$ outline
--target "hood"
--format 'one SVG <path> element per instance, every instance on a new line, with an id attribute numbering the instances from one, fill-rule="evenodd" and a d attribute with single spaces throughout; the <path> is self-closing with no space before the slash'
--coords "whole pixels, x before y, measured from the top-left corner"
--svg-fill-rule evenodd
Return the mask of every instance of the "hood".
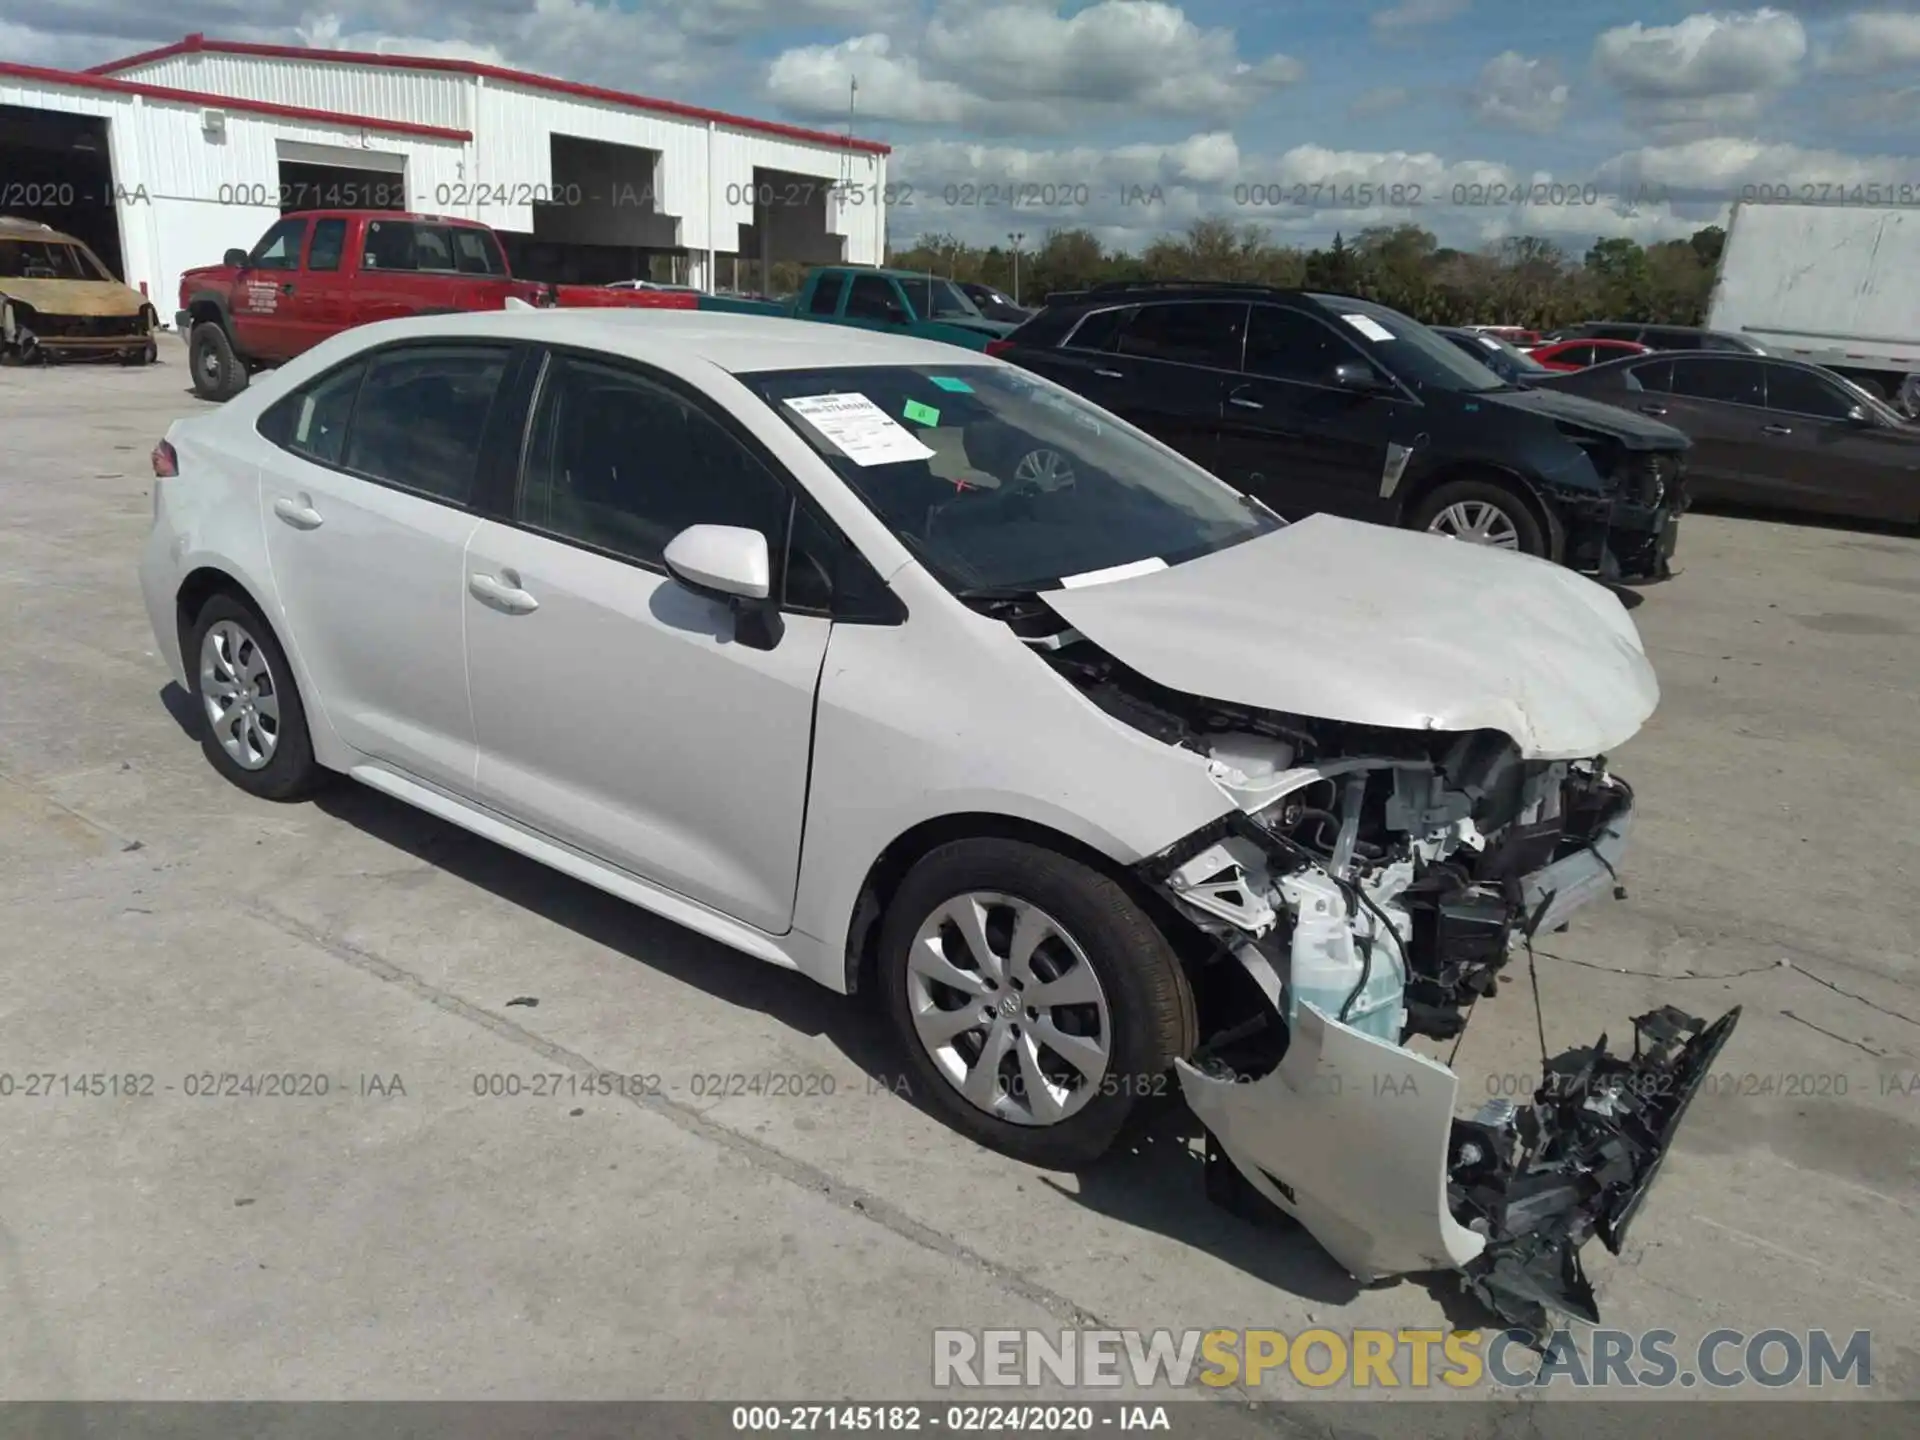
<path id="1" fill-rule="evenodd" d="M 1616 439 L 1627 449 L 1642 451 L 1685 451 L 1691 443 L 1683 431 L 1625 409 L 1552 388 L 1548 376 L 1538 376 L 1525 388 L 1511 393 L 1503 392 L 1478 395 L 1478 400 L 1543 416 L 1549 420 L 1574 423 Z"/>
<path id="2" fill-rule="evenodd" d="M 1602 586 L 1547 561 L 1418 533 L 1318 514 L 1256 539 L 1168 569 L 1044 594 L 1045 600 L 1067 623 L 1129 667 L 1162 686 L 1222 702 L 1363 725 L 1419 730 L 1497 730 L 1511 737 L 1529 759 L 1575 759 L 1606 753 L 1635 734 L 1656 706 L 1659 686 L 1636 629 L 1621 603 Z"/>
<path id="3" fill-rule="evenodd" d="M 100 317 L 135 315 L 146 302 L 138 292 L 117 281 L 6 278 L 0 280 L 0 293 L 46 315 Z"/>

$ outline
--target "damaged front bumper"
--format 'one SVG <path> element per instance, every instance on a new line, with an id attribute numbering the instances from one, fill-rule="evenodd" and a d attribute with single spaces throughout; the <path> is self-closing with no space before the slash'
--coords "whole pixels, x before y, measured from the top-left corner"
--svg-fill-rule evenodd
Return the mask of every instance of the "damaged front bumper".
<path id="1" fill-rule="evenodd" d="M 1511 1325 L 1540 1333 L 1550 1309 L 1597 1320 L 1579 1252 L 1594 1235 L 1616 1253 L 1703 1078 L 1737 1022 L 1737 1009 L 1710 1024 L 1670 1008 L 1638 1017 L 1630 1056 L 1611 1055 L 1605 1041 L 1547 1059 L 1530 1105 L 1496 1099 L 1470 1119 L 1457 1116 L 1460 1082 L 1450 1068 L 1408 1047 L 1412 1036 L 1457 1037 L 1478 1000 L 1491 995 L 1510 954 L 1613 887 L 1633 821 L 1632 791 L 1603 765 L 1501 768 L 1510 761 L 1475 759 L 1467 746 L 1428 775 L 1407 761 L 1327 763 L 1313 782 L 1325 805 L 1269 800 L 1160 855 L 1143 870 L 1254 981 L 1260 1013 L 1229 1027 L 1176 1066 L 1186 1100 L 1207 1131 L 1209 1194 L 1239 1212 L 1277 1209 L 1301 1223 L 1341 1266 L 1365 1284 L 1391 1275 L 1454 1269 L 1467 1289 Z M 1488 834 L 1475 828 L 1500 792 L 1509 797 Z M 1298 837 L 1327 838 L 1318 851 Z"/>
<path id="2" fill-rule="evenodd" d="M 1694 1096 L 1738 1020 L 1737 1007 L 1710 1025 L 1670 1008 L 1637 1018 L 1632 1056 L 1611 1055 L 1605 1040 L 1553 1059 L 1530 1107 L 1489 1106 L 1472 1120 L 1455 1117 L 1459 1079 L 1440 1063 L 1340 1024 L 1310 1006 L 1297 1021 L 1281 1064 L 1260 1080 L 1242 1080 L 1227 1069 L 1176 1062 L 1186 1100 L 1208 1131 L 1207 1184 L 1211 1198 L 1243 1215 L 1265 1201 L 1300 1222 L 1343 1268 L 1365 1284 L 1397 1274 L 1450 1269 L 1462 1272 L 1463 1286 L 1509 1324 L 1539 1334 L 1550 1311 L 1564 1311 L 1596 1324 L 1599 1317 L 1579 1251 L 1595 1235 L 1616 1255 Z"/>

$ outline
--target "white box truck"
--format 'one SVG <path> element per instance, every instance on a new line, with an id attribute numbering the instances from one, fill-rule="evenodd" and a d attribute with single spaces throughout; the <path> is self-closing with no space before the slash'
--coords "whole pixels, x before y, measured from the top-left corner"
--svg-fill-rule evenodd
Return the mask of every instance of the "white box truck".
<path id="1" fill-rule="evenodd" d="M 1910 411 L 1920 405 L 1920 207 L 1862 207 L 1843 205 L 1739 202 L 1733 208 L 1707 322 L 1709 328 L 1744 336 L 1771 354 L 1820 364 Z"/>

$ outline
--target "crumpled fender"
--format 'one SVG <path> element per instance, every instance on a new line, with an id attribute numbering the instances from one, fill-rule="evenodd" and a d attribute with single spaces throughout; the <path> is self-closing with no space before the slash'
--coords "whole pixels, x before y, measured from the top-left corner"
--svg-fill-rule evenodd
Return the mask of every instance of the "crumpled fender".
<path id="1" fill-rule="evenodd" d="M 1447 1182 L 1457 1077 L 1440 1063 L 1353 1030 L 1308 1004 L 1301 1007 L 1286 1054 L 1272 1073 L 1246 1084 L 1209 1075 L 1182 1059 L 1175 1063 L 1187 1101 L 1238 1171 L 1260 1194 L 1300 1222 L 1345 1270 L 1364 1283 L 1395 1274 L 1462 1267 L 1480 1255 L 1487 1239 L 1455 1222 L 1448 1208 Z"/>

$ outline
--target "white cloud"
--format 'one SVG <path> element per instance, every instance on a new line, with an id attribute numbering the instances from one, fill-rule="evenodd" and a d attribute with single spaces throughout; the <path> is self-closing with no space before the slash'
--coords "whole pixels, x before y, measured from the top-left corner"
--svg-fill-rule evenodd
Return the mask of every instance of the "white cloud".
<path id="1" fill-rule="evenodd" d="M 1069 17 L 1046 6 L 1015 3 L 935 15 L 912 49 L 884 32 L 790 49 L 775 59 L 766 76 L 769 95 L 796 113 L 819 118 L 844 114 L 849 80 L 858 80 L 862 114 L 909 123 L 957 124 L 995 133 L 1063 130 L 1076 123 L 1133 114 L 1209 120 L 1228 119 L 1265 93 L 1300 80 L 1305 70 L 1297 61 L 1280 53 L 1252 61 L 1241 57 L 1233 31 L 1197 27 L 1179 8 L 1152 0 L 1103 0 Z"/>
<path id="2" fill-rule="evenodd" d="M 1370 26 L 1378 33 L 1391 33 L 1437 24 L 1461 14 L 1470 8 L 1471 0 L 1402 0 L 1397 4 L 1387 9 L 1375 11 L 1370 17 Z"/>
<path id="3" fill-rule="evenodd" d="M 1476 116 L 1488 124 L 1543 134 L 1558 127 L 1565 115 L 1570 96 L 1569 86 L 1561 79 L 1557 66 L 1550 59 L 1530 58 L 1510 49 L 1486 62 L 1470 95 L 1470 105 Z"/>
<path id="4" fill-rule="evenodd" d="M 1869 12 L 1847 16 L 1838 41 L 1821 59 L 1821 68 L 1844 74 L 1864 74 L 1920 65 L 1920 15 L 1888 12 Z"/>
<path id="5" fill-rule="evenodd" d="M 1708 137 L 1674 145 L 1646 147 L 1616 155 L 1597 174 L 1607 184 L 1657 201 L 1719 203 L 1784 194 L 1820 199 L 1851 188 L 1896 185 L 1910 173 L 1911 161 L 1888 155 L 1852 155 L 1836 151 L 1726 137 Z"/>
<path id="6" fill-rule="evenodd" d="M 1797 17 L 1764 7 L 1751 13 L 1694 13 L 1672 26 L 1646 26 L 1638 22 L 1606 31 L 1594 43 L 1594 61 L 1599 74 L 1629 98 L 1659 101 L 1684 101 L 1745 94 L 1783 87 L 1793 82 L 1809 48 L 1805 31 Z"/>

